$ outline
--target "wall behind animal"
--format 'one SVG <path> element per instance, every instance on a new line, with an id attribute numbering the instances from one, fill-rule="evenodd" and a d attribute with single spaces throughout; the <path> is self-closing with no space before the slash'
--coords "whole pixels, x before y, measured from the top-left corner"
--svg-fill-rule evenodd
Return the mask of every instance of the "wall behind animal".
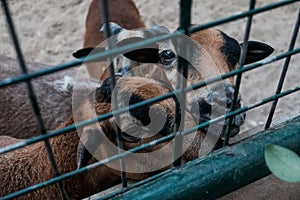
<path id="1" fill-rule="evenodd" d="M 52 65 L 71 60 L 71 53 L 82 46 L 85 18 L 88 6 L 91 1 L 75 0 L 56 0 L 52 1 L 48 0 L 41 1 L 35 0 L 26 0 L 20 1 L 12 0 L 10 1 L 11 8 L 24 54 L 28 60 L 42 63 Z M 273 55 L 281 53 L 288 49 L 288 45 L 296 18 L 300 3 L 291 5 L 255 16 L 253 20 L 253 24 L 250 38 L 262 41 L 272 45 L 276 49 Z M 244 74 L 241 88 L 241 92 L 244 98 L 246 104 L 253 103 L 261 98 L 266 97 L 274 93 L 283 62 L 279 61 L 271 64 L 261 69 L 255 70 Z M 178 1 L 170 0 L 158 0 L 154 1 L 146 0 L 134 0 L 138 7 L 141 15 L 147 25 L 155 25 L 159 24 L 167 26 L 173 30 L 177 28 L 179 14 L 178 9 Z M 199 1 L 195 0 L 193 3 L 193 18 L 192 22 L 196 24 L 207 22 L 239 12 L 248 9 L 248 1 L 230 0 L 230 2 L 225 0 L 219 0 L 215 1 L 205 0 Z M 299 94 L 296 93 L 281 100 L 276 115 L 277 119 L 284 118 L 290 114 L 300 110 Z M 252 128 L 265 122 L 266 114 L 269 110 L 270 105 L 266 105 L 248 113 L 246 124 L 243 129 Z M 4 15 L 1 15 L 0 20 L 1 33 L 0 38 L 0 53 L 14 58 L 14 51 L 8 34 L 5 25 Z M 241 41 L 243 37 L 243 33 L 246 20 L 242 19 L 218 27 L 230 35 Z M 288 88 L 300 83 L 297 76 L 300 66 L 295 64 L 300 62 L 300 55 L 296 55 L 292 60 L 286 81 L 285 88 Z M 257 0 L 257 7 L 276 2 L 276 0 Z M 300 39 L 298 38 L 296 46 L 299 47 Z"/>

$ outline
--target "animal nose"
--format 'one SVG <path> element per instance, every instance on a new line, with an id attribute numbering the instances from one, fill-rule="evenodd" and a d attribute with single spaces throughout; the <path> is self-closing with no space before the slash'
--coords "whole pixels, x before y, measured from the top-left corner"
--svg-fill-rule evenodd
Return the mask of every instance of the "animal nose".
<path id="1" fill-rule="evenodd" d="M 230 83 L 226 82 L 222 82 L 217 84 L 207 91 L 206 95 L 200 98 L 198 102 L 193 102 L 191 106 L 191 113 L 196 121 L 200 124 L 225 114 L 229 112 L 231 108 L 233 102 L 234 94 L 234 87 Z M 240 126 L 244 124 L 246 115 L 245 112 L 237 115 L 233 117 L 232 123 L 230 127 L 230 136 L 232 137 L 238 134 L 240 130 Z M 223 128 L 222 132 L 221 137 L 225 137 L 224 136 L 226 129 L 229 125 L 229 120 L 227 119 L 224 121 L 218 123 L 222 123 Z M 240 93 L 237 98 L 236 109 L 242 108 L 243 104 L 242 99 Z M 202 131 L 206 133 L 208 131 L 208 127 L 203 127 Z"/>
<path id="2" fill-rule="evenodd" d="M 239 114 L 234 116 L 230 128 L 229 132 L 231 137 L 233 137 L 238 134 L 240 130 L 240 126 L 241 126 L 244 124 L 246 116 L 246 113 L 241 113 Z M 232 106 L 234 95 L 235 90 L 233 86 L 230 84 L 226 82 L 225 81 L 224 85 L 226 97 L 226 113 L 230 112 Z M 243 103 L 242 98 L 240 94 L 238 94 L 236 101 L 236 105 L 235 109 L 240 109 L 242 106 L 243 108 Z M 226 119 L 225 123 L 226 127 L 229 126 L 229 119 Z M 224 137 L 224 133 L 222 133 L 222 137 Z M 224 131 L 225 133 L 225 130 Z"/>

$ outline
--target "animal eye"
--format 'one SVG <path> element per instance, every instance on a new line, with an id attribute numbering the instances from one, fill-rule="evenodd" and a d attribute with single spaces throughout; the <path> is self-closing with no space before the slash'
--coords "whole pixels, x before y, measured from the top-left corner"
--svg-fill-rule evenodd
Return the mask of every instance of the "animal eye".
<path id="1" fill-rule="evenodd" d="M 162 63 L 162 64 L 167 65 L 171 64 L 174 60 L 175 60 L 176 56 L 174 52 L 170 50 L 166 50 L 162 51 L 159 55 L 160 59 Z"/>

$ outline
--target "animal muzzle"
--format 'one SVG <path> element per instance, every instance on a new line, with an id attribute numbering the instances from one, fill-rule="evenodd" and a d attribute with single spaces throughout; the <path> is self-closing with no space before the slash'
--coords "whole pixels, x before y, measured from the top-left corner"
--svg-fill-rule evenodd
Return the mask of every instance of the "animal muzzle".
<path id="1" fill-rule="evenodd" d="M 224 82 L 216 84 L 206 91 L 204 96 L 200 98 L 197 102 L 192 102 L 191 109 L 190 111 L 196 121 L 200 124 L 206 122 L 210 120 L 228 113 L 230 110 L 233 102 L 234 94 L 234 88 L 229 82 Z M 219 131 L 222 133 L 213 133 L 216 135 L 220 135 L 221 139 L 225 137 L 226 128 L 230 127 L 229 131 L 230 137 L 232 137 L 238 134 L 240 130 L 240 127 L 244 124 L 246 116 L 245 112 L 234 116 L 231 124 L 229 124 L 229 119 L 219 121 L 212 124 L 201 129 L 202 132 L 207 133 L 209 130 L 210 126 L 218 127 L 210 130 Z M 242 108 L 243 104 L 240 93 L 236 102 L 236 109 Z"/>

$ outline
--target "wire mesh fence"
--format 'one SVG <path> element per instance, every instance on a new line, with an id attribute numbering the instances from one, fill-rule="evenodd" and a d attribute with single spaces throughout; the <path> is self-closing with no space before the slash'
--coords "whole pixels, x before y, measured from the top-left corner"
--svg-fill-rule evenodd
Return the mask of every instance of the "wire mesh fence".
<path id="1" fill-rule="evenodd" d="M 28 145 L 43 141 L 45 144 L 50 162 L 54 172 L 55 177 L 35 185 L 5 196 L 1 199 L 11 199 L 47 186 L 55 183 L 59 189 L 62 199 L 68 199 L 67 195 L 63 186 L 62 181 L 76 175 L 104 165 L 116 160 L 120 160 L 120 177 L 122 177 L 123 189 L 118 192 L 109 195 L 103 198 L 109 198 L 119 193 L 128 190 L 134 186 L 127 187 L 127 176 L 125 172 L 126 165 L 122 161 L 123 158 L 132 154 L 175 138 L 174 154 L 180 154 L 183 137 L 187 135 L 219 121 L 227 119 L 230 122 L 225 135 L 223 146 L 227 146 L 230 138 L 230 125 L 235 116 L 271 102 L 272 106 L 265 125 L 265 129 L 270 129 L 272 122 L 274 113 L 279 99 L 291 94 L 299 93 L 300 85 L 282 91 L 283 86 L 291 58 L 295 55 L 300 53 L 300 49 L 296 44 L 299 33 L 299 25 L 300 11 L 298 7 L 298 16 L 293 23 L 294 27 L 288 50 L 260 61 L 250 64 L 244 65 L 247 47 L 250 34 L 253 16 L 274 9 L 283 7 L 290 4 L 297 4 L 299 1 L 289 0 L 281 1 L 256 8 L 256 0 L 249 0 L 249 10 L 217 20 L 199 25 L 191 26 L 191 15 L 192 1 L 180 1 L 180 22 L 178 31 L 120 47 L 118 48 L 109 48 L 108 50 L 90 56 L 86 58 L 60 64 L 53 67 L 28 73 L 13 21 L 11 17 L 8 5 L 9 1 L 1 0 L 2 6 L 22 72 L 20 76 L 10 77 L 0 81 L 0 88 L 8 87 L 18 83 L 25 82 L 32 107 L 39 125 L 40 135 L 2 148 L 0 150 L 0 154 L 4 154 L 19 149 Z M 177 79 L 177 87 L 172 92 L 134 104 L 124 108 L 118 108 L 105 114 L 74 124 L 52 131 L 47 131 L 44 124 L 31 82 L 36 78 L 80 65 L 84 62 L 89 62 L 101 58 L 108 58 L 114 56 L 161 41 L 169 39 L 174 39 L 182 34 L 190 35 L 195 32 L 243 18 L 247 20 L 243 40 L 244 43 L 239 60 L 239 68 L 219 76 L 210 78 L 187 87 L 183 80 Z M 69 132 L 88 125 L 114 117 L 131 110 L 170 98 L 180 98 L 184 105 L 185 103 L 186 94 L 190 92 L 214 83 L 220 80 L 236 76 L 233 101 L 229 112 L 221 116 L 217 117 L 188 129 L 179 129 L 173 133 L 162 137 L 154 141 L 142 145 L 126 151 L 119 151 L 119 153 L 109 158 L 94 163 L 76 170 L 62 174 L 59 172 L 49 139 Z M 277 88 L 273 95 L 241 108 L 237 108 L 238 97 L 242 78 L 244 73 L 255 69 L 264 67 L 279 60 L 284 60 L 281 74 L 278 83 Z M 184 67 L 184 60 L 179 57 L 177 71 L 182 73 L 183 77 L 187 77 L 187 71 Z M 107 12 L 107 1 L 103 0 L 103 18 L 108 26 L 109 16 Z M 138 183 L 134 187 L 147 183 L 151 179 L 155 179 L 169 172 L 168 170 Z M 117 139 L 119 148 L 123 150 L 118 129 Z M 174 159 L 174 167 L 180 166 L 181 159 Z M 110 29 L 107 25 L 106 37 L 109 38 L 110 34 Z M 110 65 L 111 74 L 115 74 L 113 65 Z M 182 113 L 176 112 L 176 118 L 181 118 Z M 111 75 L 113 87 L 115 83 L 115 77 Z M 179 105 L 176 105 L 178 110 Z"/>

